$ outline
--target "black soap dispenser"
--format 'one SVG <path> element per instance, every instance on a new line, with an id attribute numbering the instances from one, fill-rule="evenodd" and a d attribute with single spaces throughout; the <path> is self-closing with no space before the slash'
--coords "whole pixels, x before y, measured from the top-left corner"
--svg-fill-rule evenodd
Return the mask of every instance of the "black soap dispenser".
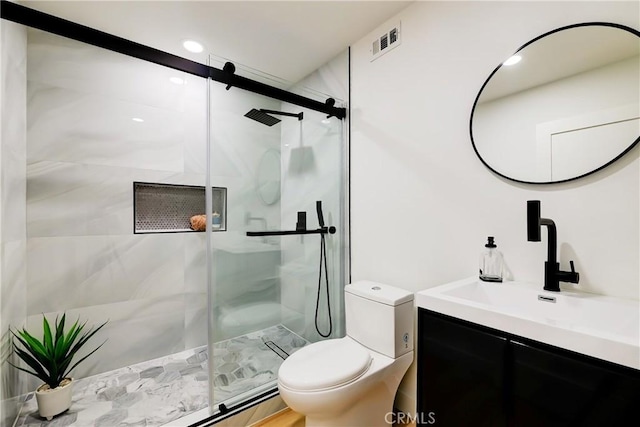
<path id="1" fill-rule="evenodd" d="M 480 280 L 490 282 L 502 282 L 503 279 L 504 263 L 503 257 L 500 251 L 498 251 L 493 236 L 489 236 L 485 248 L 481 253 L 479 265 L 479 276 Z"/>

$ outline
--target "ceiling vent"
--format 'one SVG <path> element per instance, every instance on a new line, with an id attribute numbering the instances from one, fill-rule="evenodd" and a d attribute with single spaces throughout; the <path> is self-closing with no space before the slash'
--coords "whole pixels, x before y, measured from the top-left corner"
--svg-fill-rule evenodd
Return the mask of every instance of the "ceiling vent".
<path id="1" fill-rule="evenodd" d="M 393 25 L 387 32 L 381 34 L 372 42 L 371 47 L 371 61 L 376 59 L 399 45 L 400 45 L 401 41 L 401 29 L 400 22 L 398 22 L 397 25 Z"/>

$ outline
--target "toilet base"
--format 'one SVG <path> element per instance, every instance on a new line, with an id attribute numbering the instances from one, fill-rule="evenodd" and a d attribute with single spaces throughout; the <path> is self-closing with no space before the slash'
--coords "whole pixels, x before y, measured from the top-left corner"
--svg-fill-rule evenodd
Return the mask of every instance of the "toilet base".
<path id="1" fill-rule="evenodd" d="M 338 415 L 334 414 L 330 417 L 307 416 L 305 420 L 305 427 L 388 427 L 392 425 L 392 419 L 393 401 L 395 394 L 395 390 L 390 390 L 385 383 L 379 383 L 375 388 L 368 391 L 366 399 L 363 399 L 362 403 L 358 402 L 346 411 Z"/>
<path id="2" fill-rule="evenodd" d="M 372 362 L 367 372 L 361 377 L 347 384 L 334 388 L 324 390 L 306 391 L 291 390 L 279 382 L 280 395 L 284 402 L 294 411 L 304 415 L 306 420 L 305 427 L 387 427 L 392 425 L 393 416 L 392 414 L 394 399 L 400 383 L 412 362 L 414 354 L 413 350 L 395 359 L 370 351 Z"/>

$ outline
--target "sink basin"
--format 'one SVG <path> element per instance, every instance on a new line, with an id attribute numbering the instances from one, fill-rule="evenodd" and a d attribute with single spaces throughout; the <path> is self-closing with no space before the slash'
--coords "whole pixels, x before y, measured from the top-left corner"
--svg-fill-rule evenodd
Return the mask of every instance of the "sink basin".
<path id="1" fill-rule="evenodd" d="M 421 291 L 416 294 L 416 304 L 420 307 L 545 343 L 640 370 L 640 307 L 638 301 L 570 291 L 548 292 L 543 290 L 542 286 L 517 281 L 500 283 L 483 282 L 474 277 Z"/>

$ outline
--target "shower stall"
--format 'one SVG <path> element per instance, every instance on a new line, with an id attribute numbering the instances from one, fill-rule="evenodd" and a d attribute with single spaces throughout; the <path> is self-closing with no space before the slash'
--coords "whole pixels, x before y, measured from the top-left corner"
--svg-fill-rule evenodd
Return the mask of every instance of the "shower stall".
<path id="1" fill-rule="evenodd" d="M 0 148 L 1 244 L 2 426 L 24 426 L 40 422 L 31 393 L 38 383 L 9 366 L 17 361 L 11 350 L 8 327 L 25 327 L 38 335 L 43 313 L 49 318 L 62 313 L 94 323 L 109 321 L 94 339 L 106 344 L 76 369 L 73 407 L 59 416 L 57 425 L 207 425 L 277 395 L 277 371 L 284 358 L 312 341 L 344 336 L 343 289 L 348 277 L 348 123 L 345 117 L 348 82 L 348 51 L 295 85 L 212 55 L 208 64 L 198 64 L 142 46 L 127 51 L 130 42 L 102 33 L 96 40 L 76 24 L 60 20 L 31 20 L 28 8 L 2 3 L 2 142 Z"/>

